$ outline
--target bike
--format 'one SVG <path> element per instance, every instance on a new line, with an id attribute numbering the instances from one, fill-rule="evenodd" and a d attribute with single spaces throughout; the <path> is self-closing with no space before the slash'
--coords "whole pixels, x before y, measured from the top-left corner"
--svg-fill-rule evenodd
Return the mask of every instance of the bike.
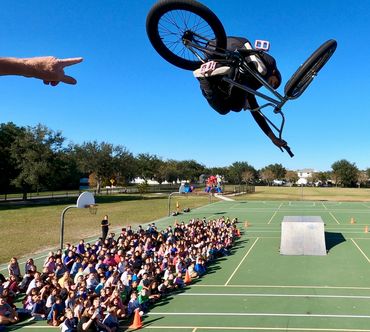
<path id="1" fill-rule="evenodd" d="M 277 132 L 279 139 L 282 139 L 285 118 L 282 108 L 287 101 L 299 98 L 336 50 L 337 42 L 331 39 L 322 44 L 297 70 L 288 81 L 284 88 L 284 95 L 281 94 L 268 83 L 251 63 L 246 61 L 247 57 L 257 56 L 263 52 L 267 52 L 269 48 L 269 41 L 256 41 L 254 49 L 248 50 L 247 49 L 232 51 L 226 50 L 227 38 L 223 25 L 216 15 L 206 6 L 194 0 L 159 0 L 151 9 L 147 16 L 146 25 L 147 34 L 154 49 L 167 61 L 180 68 L 193 71 L 201 67 L 206 71 L 212 71 L 215 67 L 214 63 L 232 67 L 236 69 L 234 79 L 226 77 L 222 78 L 228 83 L 265 100 L 266 103 L 251 111 L 260 113 Z M 236 78 L 239 73 L 247 73 L 251 75 L 271 93 L 272 97 L 266 94 L 239 83 Z M 281 118 L 280 126 L 275 124 L 261 111 L 266 107 L 272 107 L 274 114 L 279 114 Z M 287 144 L 279 149 L 284 148 L 290 156 L 294 156 Z"/>

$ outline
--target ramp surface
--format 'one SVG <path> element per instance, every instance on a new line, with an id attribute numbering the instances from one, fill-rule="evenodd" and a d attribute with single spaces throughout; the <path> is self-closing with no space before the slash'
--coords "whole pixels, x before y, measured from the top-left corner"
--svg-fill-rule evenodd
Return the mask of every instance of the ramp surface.
<path id="1" fill-rule="evenodd" d="M 324 223 L 320 216 L 284 216 L 281 226 L 281 236 L 280 255 L 308 255 L 323 256 L 327 253 L 325 244 Z"/>

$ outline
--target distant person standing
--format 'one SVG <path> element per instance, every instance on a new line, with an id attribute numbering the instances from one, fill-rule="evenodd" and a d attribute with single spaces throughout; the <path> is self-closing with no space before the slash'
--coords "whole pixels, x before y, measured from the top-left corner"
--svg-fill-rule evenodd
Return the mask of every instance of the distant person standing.
<path id="1" fill-rule="evenodd" d="M 105 240 L 108 234 L 109 230 L 109 228 L 110 224 L 108 219 L 108 215 L 105 215 L 102 221 L 101 220 L 102 234 L 102 242 L 104 243 Z"/>

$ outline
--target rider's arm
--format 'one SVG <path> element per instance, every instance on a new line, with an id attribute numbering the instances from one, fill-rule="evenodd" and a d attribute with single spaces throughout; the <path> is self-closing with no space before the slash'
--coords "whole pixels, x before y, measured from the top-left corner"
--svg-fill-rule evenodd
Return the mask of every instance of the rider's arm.
<path id="1" fill-rule="evenodd" d="M 253 110 L 258 108 L 258 104 L 254 95 L 249 94 L 248 97 L 248 102 L 251 109 L 251 113 L 254 119 L 266 136 L 270 138 L 271 140 L 276 146 L 281 147 L 285 146 L 288 144 L 283 140 L 278 138 L 273 132 L 271 128 L 268 124 L 266 120 L 263 116 L 259 110 Z"/>

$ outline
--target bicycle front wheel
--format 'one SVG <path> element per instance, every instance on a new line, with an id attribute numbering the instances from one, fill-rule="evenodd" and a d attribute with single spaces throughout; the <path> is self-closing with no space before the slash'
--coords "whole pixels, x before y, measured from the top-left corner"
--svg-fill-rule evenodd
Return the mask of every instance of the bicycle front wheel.
<path id="1" fill-rule="evenodd" d="M 299 97 L 306 89 L 315 77 L 319 71 L 320 71 L 336 50 L 337 44 L 336 40 L 329 40 L 323 44 L 302 64 L 287 83 L 284 89 L 285 95 L 290 99 L 295 99 Z"/>
<path id="2" fill-rule="evenodd" d="M 183 69 L 192 70 L 199 68 L 201 64 L 207 61 L 207 58 L 212 51 L 220 51 L 226 49 L 226 35 L 222 24 L 218 18 L 209 8 L 194 0 L 161 0 L 155 4 L 147 15 L 146 26 L 147 34 L 151 43 L 157 52 L 166 60 L 172 64 Z"/>

